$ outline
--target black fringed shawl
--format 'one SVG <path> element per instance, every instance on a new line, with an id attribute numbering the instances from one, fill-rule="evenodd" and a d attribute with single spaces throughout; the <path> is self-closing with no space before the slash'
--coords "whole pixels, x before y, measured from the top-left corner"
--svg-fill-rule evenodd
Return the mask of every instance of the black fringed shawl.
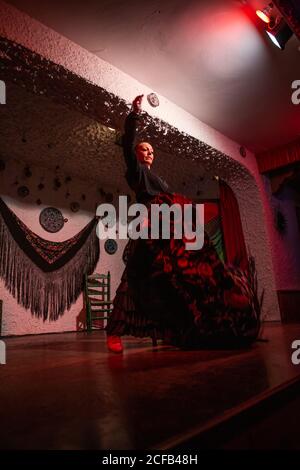
<path id="1" fill-rule="evenodd" d="M 54 242 L 43 239 L 34 233 L 11 211 L 0 197 L 0 276 L 4 279 L 5 285 L 18 302 L 35 315 L 44 319 L 55 320 L 76 301 L 82 290 L 84 274 L 93 272 L 99 259 L 100 252 L 99 241 L 95 230 L 97 222 L 96 217 L 75 236 L 63 242 Z"/>

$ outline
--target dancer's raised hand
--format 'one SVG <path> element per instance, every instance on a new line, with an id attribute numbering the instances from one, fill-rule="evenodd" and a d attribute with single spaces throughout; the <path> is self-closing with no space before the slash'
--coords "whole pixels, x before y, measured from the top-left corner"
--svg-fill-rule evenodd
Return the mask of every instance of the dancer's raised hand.
<path id="1" fill-rule="evenodd" d="M 138 95 L 133 101 L 132 106 L 132 110 L 137 113 L 139 113 L 141 110 L 141 108 L 143 97 L 145 95 L 141 94 L 143 95 Z"/>

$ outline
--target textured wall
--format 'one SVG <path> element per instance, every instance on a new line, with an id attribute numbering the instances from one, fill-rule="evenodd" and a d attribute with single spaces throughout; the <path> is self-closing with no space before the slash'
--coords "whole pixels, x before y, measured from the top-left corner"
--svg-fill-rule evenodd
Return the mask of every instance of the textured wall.
<path id="1" fill-rule="evenodd" d="M 128 188 L 124 179 L 125 167 L 121 147 L 116 144 L 116 134 L 114 130 L 102 125 L 95 120 L 65 105 L 57 103 L 42 95 L 36 95 L 14 84 L 8 83 L 7 88 L 9 99 L 8 103 L 0 108 L 0 124 L 1 130 L 0 137 L 1 159 L 8 160 L 13 158 L 49 168 L 55 169 L 57 165 L 65 172 L 105 189 L 112 185 L 121 192 L 128 192 Z M 218 184 L 213 178 L 214 172 L 207 174 L 199 161 L 189 161 L 188 166 L 185 160 L 176 155 L 170 155 L 155 148 L 155 159 L 153 165 L 153 170 L 167 180 L 171 187 L 176 191 L 184 192 L 191 197 L 206 197 L 210 199 L 218 197 Z"/>
<path id="2" fill-rule="evenodd" d="M 272 210 L 272 231 L 271 235 L 272 239 L 272 249 L 274 253 L 274 267 L 276 279 L 276 283 L 278 290 L 300 290 L 300 236 L 296 213 L 297 196 L 292 188 L 285 186 L 276 196 L 272 195 L 270 185 L 269 179 L 265 177 L 265 185 Z M 279 209 L 285 217 L 286 221 L 286 231 L 283 235 L 275 229 L 274 218 L 274 210 Z"/>
<path id="3" fill-rule="evenodd" d="M 210 145 L 228 156 L 223 158 L 210 156 L 199 161 L 204 168 L 221 176 L 233 187 L 239 203 L 246 241 L 252 253 L 256 258 L 260 287 L 266 291 L 264 313 L 268 319 L 279 319 L 279 315 L 270 244 L 271 218 L 268 202 L 254 156 L 248 153 L 246 158 L 241 157 L 238 145 L 218 132 L 199 121 L 179 107 L 160 96 L 161 106 L 154 109 L 146 105 L 146 111 L 150 114 L 165 121 L 191 136 Z M 15 41 L 57 63 L 62 65 L 73 72 L 129 102 L 139 93 L 148 94 L 151 90 L 109 64 L 103 61 L 42 25 L 0 1 L 1 20 L 0 25 L 0 35 Z M 191 163 L 186 161 L 187 166 Z"/>

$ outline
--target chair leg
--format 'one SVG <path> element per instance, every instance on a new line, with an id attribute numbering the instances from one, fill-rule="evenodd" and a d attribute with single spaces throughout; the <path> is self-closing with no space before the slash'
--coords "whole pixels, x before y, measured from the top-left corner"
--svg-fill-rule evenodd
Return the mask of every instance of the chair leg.
<path id="1" fill-rule="evenodd" d="M 86 319 L 87 332 L 90 333 L 92 332 L 92 324 L 91 313 L 89 309 L 88 307 L 88 309 Z"/>

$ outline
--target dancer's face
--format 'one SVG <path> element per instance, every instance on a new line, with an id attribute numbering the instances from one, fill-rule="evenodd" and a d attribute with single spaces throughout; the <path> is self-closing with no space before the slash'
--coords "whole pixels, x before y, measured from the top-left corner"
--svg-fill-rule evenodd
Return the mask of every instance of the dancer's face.
<path id="1" fill-rule="evenodd" d="M 142 142 L 137 145 L 135 150 L 138 161 L 147 165 L 147 166 L 151 166 L 154 159 L 154 155 L 152 146 L 148 143 L 146 142 Z"/>

